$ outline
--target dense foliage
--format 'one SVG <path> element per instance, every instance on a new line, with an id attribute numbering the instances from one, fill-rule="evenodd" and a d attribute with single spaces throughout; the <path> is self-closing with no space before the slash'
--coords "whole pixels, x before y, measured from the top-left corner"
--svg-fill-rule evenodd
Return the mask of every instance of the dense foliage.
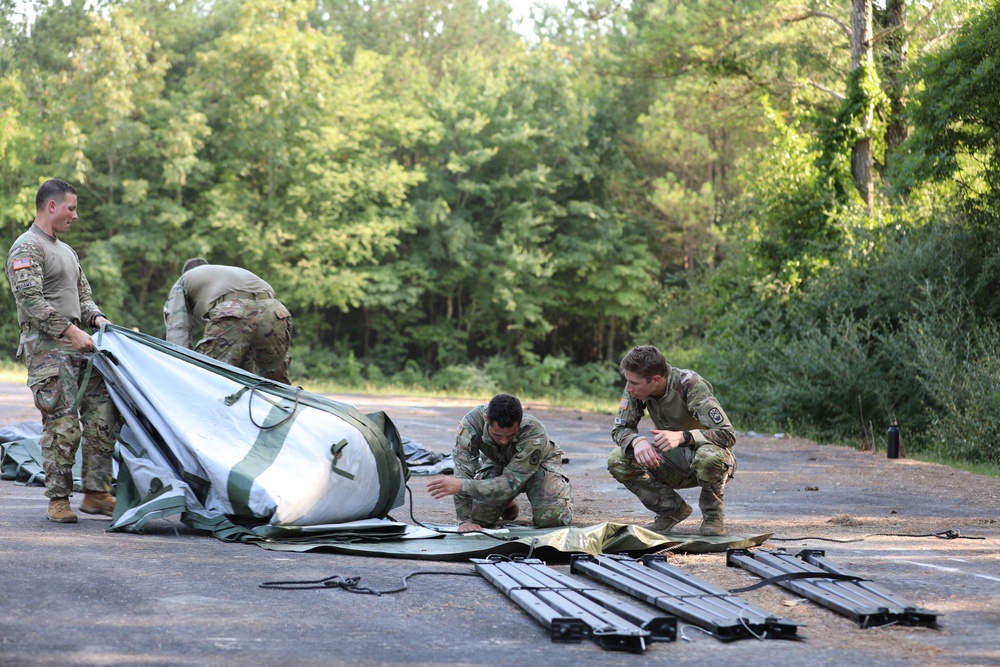
<path id="1" fill-rule="evenodd" d="M 534 33 L 513 24 L 506 3 L 469 0 L 172 0 L 0 0 L 0 224 L 9 244 L 33 218 L 33 192 L 45 177 L 65 178 L 79 186 L 81 220 L 66 238 L 80 254 L 100 305 L 115 322 L 162 335 L 161 306 L 185 259 L 192 256 L 248 267 L 268 280 L 295 315 L 294 376 L 356 386 L 394 383 L 484 396 L 499 390 L 614 400 L 621 387 L 616 362 L 631 344 L 655 343 L 675 365 L 694 368 L 711 380 L 738 428 L 787 428 L 825 439 L 880 447 L 890 418 L 901 422 L 907 448 L 975 462 L 1000 463 L 997 326 L 1000 244 L 993 228 L 1000 205 L 998 6 L 969 0 L 924 4 L 893 0 L 875 6 L 871 44 L 855 40 L 850 3 L 781 1 L 580 0 L 535 8 Z M 0 290 L 0 346 L 13 358 L 18 334 L 10 292 Z M 858 155 L 874 161 L 871 183 L 859 182 Z"/>

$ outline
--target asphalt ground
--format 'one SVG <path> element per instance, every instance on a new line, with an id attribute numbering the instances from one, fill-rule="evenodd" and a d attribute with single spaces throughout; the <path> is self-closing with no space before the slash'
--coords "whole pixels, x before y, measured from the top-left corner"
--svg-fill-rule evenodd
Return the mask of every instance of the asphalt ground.
<path id="1" fill-rule="evenodd" d="M 766 544 L 767 548 L 821 548 L 837 563 L 853 569 L 914 603 L 941 613 L 939 629 L 897 626 L 868 629 L 774 585 L 741 595 L 750 602 L 802 624 L 796 641 L 765 639 L 722 642 L 683 623 L 677 642 L 653 643 L 642 653 L 609 651 L 592 642 L 554 643 L 540 623 L 473 571 L 472 565 L 334 554 L 273 552 L 253 545 L 225 543 L 170 520 L 153 521 L 143 534 L 109 533 L 110 519 L 80 514 L 79 524 L 61 525 L 46 521 L 44 489 L 0 481 L 0 666 L 58 665 L 351 666 L 384 665 L 711 665 L 1000 665 L 1000 528 L 997 523 L 1000 482 L 946 468 L 794 440 L 744 436 L 739 442 L 740 472 L 726 493 L 730 532 L 795 536 L 817 535 L 850 542 L 797 541 Z M 580 526 L 609 521 L 640 523 L 648 520 L 629 493 L 614 482 L 603 468 L 611 417 L 568 410 L 532 409 L 567 453 Z M 450 451 L 456 422 L 472 406 L 470 402 L 353 396 L 343 397 L 367 411 L 383 408 L 403 433 L 435 451 Z M 670 561 L 719 586 L 731 588 L 757 583 L 758 577 L 725 565 L 725 554 L 675 555 Z M 270 590 L 259 585 L 269 581 L 315 581 L 335 576 L 358 577 L 360 586 L 382 591 L 400 587 L 409 574 L 406 591 L 376 596 L 340 590 Z M 0 384 L 0 424 L 37 419 L 26 387 Z M 447 522 L 454 519 L 449 502 L 432 500 L 423 488 L 428 477 L 409 480 L 417 520 Z M 875 536 L 871 533 L 933 533 L 947 528 L 985 540 Z M 410 522 L 408 506 L 393 511 L 394 518 Z M 549 566 L 565 574 L 570 568 L 561 561 Z"/>

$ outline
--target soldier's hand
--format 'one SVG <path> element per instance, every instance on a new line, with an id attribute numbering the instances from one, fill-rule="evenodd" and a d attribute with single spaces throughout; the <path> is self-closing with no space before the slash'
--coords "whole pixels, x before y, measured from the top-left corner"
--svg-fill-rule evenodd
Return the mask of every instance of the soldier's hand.
<path id="1" fill-rule="evenodd" d="M 658 467 L 661 463 L 659 454 L 649 441 L 644 438 L 637 441 L 633 444 L 633 453 L 635 461 L 642 467 L 648 469 L 653 469 Z"/>
<path id="2" fill-rule="evenodd" d="M 434 499 L 441 499 L 459 492 L 461 489 L 461 480 L 450 477 L 442 477 L 429 482 L 426 488 Z"/>
<path id="3" fill-rule="evenodd" d="M 63 332 L 62 336 L 68 339 L 75 349 L 79 352 L 84 353 L 94 351 L 93 340 L 90 335 L 78 327 L 72 324 Z"/>
<path id="4" fill-rule="evenodd" d="M 683 441 L 683 431 L 657 430 L 650 430 L 653 437 L 653 445 L 659 452 L 666 452 L 681 445 Z"/>
<path id="5" fill-rule="evenodd" d="M 462 522 L 458 527 L 458 532 L 466 532 L 481 531 L 484 529 L 478 524 L 470 522 Z"/>

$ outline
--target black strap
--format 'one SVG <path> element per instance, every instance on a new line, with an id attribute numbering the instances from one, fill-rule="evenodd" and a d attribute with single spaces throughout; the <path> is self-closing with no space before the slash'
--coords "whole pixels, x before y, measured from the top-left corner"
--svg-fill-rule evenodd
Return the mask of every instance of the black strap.
<path id="1" fill-rule="evenodd" d="M 401 587 L 382 591 L 360 586 L 361 577 L 342 577 L 336 574 L 320 580 L 292 581 L 270 581 L 259 584 L 259 588 L 285 590 L 298 590 L 339 588 L 352 593 L 367 594 L 379 596 L 386 594 L 398 593 L 408 589 L 408 578 L 419 575 L 435 575 L 480 577 L 479 573 L 471 572 L 431 571 L 415 571 L 407 574 L 403 577 Z"/>
<path id="2" fill-rule="evenodd" d="M 741 593 L 757 589 L 764 586 L 781 582 L 800 579 L 841 580 L 848 581 L 867 581 L 871 580 L 860 576 L 835 573 L 817 572 L 793 572 L 774 576 L 750 586 L 734 589 L 729 589 L 729 593 Z"/>

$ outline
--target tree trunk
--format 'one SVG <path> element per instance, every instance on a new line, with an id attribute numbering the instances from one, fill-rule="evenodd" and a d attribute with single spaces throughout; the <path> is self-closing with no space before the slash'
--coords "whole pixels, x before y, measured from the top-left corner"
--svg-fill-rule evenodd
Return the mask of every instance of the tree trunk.
<path id="1" fill-rule="evenodd" d="M 906 30 L 906 0 L 887 0 L 885 13 L 884 28 L 890 31 L 885 40 L 885 54 L 883 58 L 883 70 L 886 81 L 885 91 L 890 103 L 890 115 L 886 131 L 886 161 L 890 160 L 894 153 L 908 139 L 908 127 L 904 118 L 906 104 L 904 78 L 904 74 L 908 61 L 908 42 Z"/>
<path id="2" fill-rule="evenodd" d="M 872 0 L 852 0 L 852 70 L 863 66 L 872 67 Z M 852 149 L 852 173 L 856 187 L 865 203 L 869 217 L 874 216 L 873 155 L 873 139 L 869 136 L 858 141 Z M 871 129 L 873 118 L 873 110 L 870 101 L 861 121 L 866 132 Z"/>

